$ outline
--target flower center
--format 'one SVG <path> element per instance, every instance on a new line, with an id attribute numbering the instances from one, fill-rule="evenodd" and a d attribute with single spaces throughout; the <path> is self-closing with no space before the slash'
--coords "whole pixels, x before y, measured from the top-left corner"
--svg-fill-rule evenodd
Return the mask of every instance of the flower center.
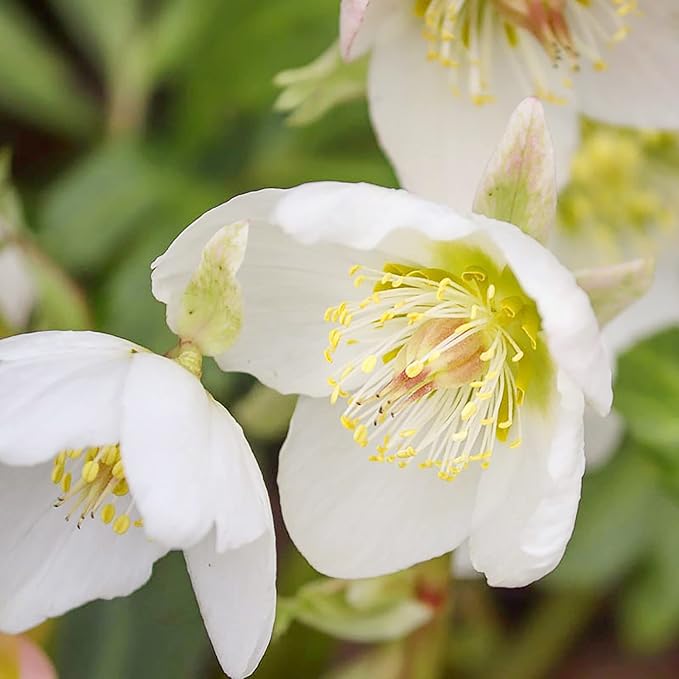
<path id="1" fill-rule="evenodd" d="M 66 450 L 62 451 L 55 457 L 51 481 L 62 489 L 62 493 L 55 502 L 54 507 L 60 507 L 67 503 L 71 505 L 65 520 L 70 520 L 71 516 L 78 514 L 78 529 L 89 515 L 93 520 L 97 512 L 104 524 L 111 524 L 114 532 L 121 535 L 127 532 L 131 524 L 138 527 L 143 525 L 140 519 L 133 522 L 130 516 L 135 501 L 129 500 L 124 511 L 120 512 L 117 503 L 130 493 L 122 462 L 119 444 Z"/>
<path id="2" fill-rule="evenodd" d="M 343 398 L 347 403 L 340 419 L 360 447 L 374 446 L 376 452 L 369 459 L 376 462 L 394 462 L 404 469 L 417 457 L 422 468 L 437 468 L 440 479 L 451 480 L 472 461 L 479 461 L 484 468 L 488 466 L 497 441 L 507 442 L 511 449 L 521 446 L 521 411 L 528 389 L 537 390 L 550 368 L 540 330 L 540 320 L 534 302 L 525 295 L 510 270 L 485 265 L 466 267 L 459 276 L 440 269 L 419 269 L 399 264 L 387 264 L 381 272 L 356 265 L 351 271 L 356 287 L 371 283 L 372 293 L 359 302 L 344 302 L 326 311 L 325 320 L 340 325 L 331 329 L 325 357 L 332 364 L 340 351 L 352 355 L 329 380 L 332 404 Z"/>
<path id="3" fill-rule="evenodd" d="M 501 59 L 511 59 L 530 90 L 537 96 L 552 103 L 564 103 L 565 99 L 551 90 L 543 53 L 555 67 L 566 61 L 571 72 L 579 71 L 583 60 L 589 61 L 596 70 L 603 71 L 607 66 L 600 47 L 614 44 L 624 39 L 629 31 L 625 18 L 637 12 L 637 0 L 415 0 L 415 13 L 425 21 L 424 35 L 429 45 L 427 57 L 450 69 L 450 81 L 454 94 L 461 94 L 461 81 L 466 77 L 469 93 L 474 103 L 481 105 L 492 102 L 491 74 L 493 49 L 502 49 Z M 567 75 L 560 84 L 567 90 L 573 87 L 572 81 Z"/>

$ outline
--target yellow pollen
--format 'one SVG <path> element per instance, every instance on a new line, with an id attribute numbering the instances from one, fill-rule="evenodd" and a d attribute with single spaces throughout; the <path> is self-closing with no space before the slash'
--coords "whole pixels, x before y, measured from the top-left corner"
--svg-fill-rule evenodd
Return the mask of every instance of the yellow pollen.
<path id="1" fill-rule="evenodd" d="M 469 401 L 465 406 L 462 411 L 461 416 L 461 420 L 465 421 L 469 420 L 478 411 L 478 407 L 475 402 Z"/>
<path id="2" fill-rule="evenodd" d="M 60 488 L 60 494 L 53 506 L 58 508 L 69 502 L 69 508 L 65 516 L 67 520 L 74 515 L 78 516 L 77 524 L 79 529 L 88 516 L 94 517 L 97 513 L 105 524 L 113 523 L 114 532 L 122 535 L 128 530 L 131 521 L 129 513 L 135 502 L 129 503 L 126 512 L 114 521 L 116 513 L 116 498 L 130 494 L 120 454 L 119 444 L 64 450 L 56 455 L 52 472 L 52 482 Z M 83 451 L 85 454 L 80 461 Z"/>
<path id="3" fill-rule="evenodd" d="M 423 371 L 424 367 L 424 363 L 421 361 L 416 361 L 409 364 L 405 369 L 405 373 L 409 378 L 413 378 L 419 375 Z"/>
<path id="4" fill-rule="evenodd" d="M 121 535 L 125 534 L 128 530 L 131 522 L 130 517 L 126 514 L 117 517 L 113 523 L 113 530 L 116 534 Z"/>
<path id="5" fill-rule="evenodd" d="M 373 355 L 368 355 L 363 361 L 361 365 L 361 370 L 365 373 L 369 373 L 373 371 L 377 363 L 377 356 Z"/>

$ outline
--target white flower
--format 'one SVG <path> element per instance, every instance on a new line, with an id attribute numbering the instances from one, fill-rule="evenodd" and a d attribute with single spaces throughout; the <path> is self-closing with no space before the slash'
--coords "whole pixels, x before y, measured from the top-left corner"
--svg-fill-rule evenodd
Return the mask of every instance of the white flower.
<path id="1" fill-rule="evenodd" d="M 25 328 L 36 299 L 36 292 L 27 260 L 21 248 L 17 245 L 6 240 L 7 234 L 0 219 L 0 335 L 4 324 L 13 329 Z"/>
<path id="2" fill-rule="evenodd" d="M 223 369 L 247 370 L 278 391 L 302 394 L 280 460 L 279 486 L 285 522 L 298 548 L 318 570 L 337 577 L 358 578 L 389 573 L 452 550 L 469 537 L 472 562 L 494 585 L 519 586 L 542 576 L 558 563 L 574 525 L 584 464 L 582 430 L 584 395 L 603 414 L 611 403 L 610 371 L 590 302 L 573 277 L 542 245 L 510 224 L 477 215 L 465 216 L 407 193 L 364 184 L 318 183 L 287 190 L 267 190 L 240 196 L 200 217 L 154 263 L 153 292 L 169 309 L 176 301 L 203 245 L 223 226 L 244 220 L 249 223 L 249 242 L 238 277 L 243 291 L 243 327 L 233 346 L 215 358 Z"/>
<path id="3" fill-rule="evenodd" d="M 370 110 L 379 141 L 395 166 L 403 186 L 423 196 L 463 208 L 512 110 L 526 95 L 536 95 L 550 104 L 548 116 L 556 147 L 560 181 L 566 179 L 569 157 L 578 139 L 577 112 L 619 125 L 679 129 L 679 90 L 675 85 L 675 66 L 679 58 L 679 11 L 674 0 L 593 0 L 585 3 L 578 0 L 341 0 L 340 42 L 345 59 L 352 60 L 372 50 L 368 87 Z"/>
<path id="4" fill-rule="evenodd" d="M 174 309 L 176 325 L 187 333 L 172 358 L 160 356 L 125 340 L 94 332 L 47 332 L 15 336 L 0 341 L 0 505 L 3 521 L 0 530 L 0 629 L 14 634 L 91 600 L 127 595 L 148 580 L 153 563 L 171 549 L 183 550 L 202 616 L 223 669 L 233 678 L 251 675 L 270 641 L 275 609 L 275 537 L 269 499 L 259 468 L 238 424 L 200 383 L 202 354 L 229 344 L 239 324 L 223 325 L 237 306 L 237 290 L 228 274 L 214 281 L 214 268 L 227 272 L 238 268 L 240 225 L 220 231 L 199 253 L 184 287 L 183 306 Z M 219 301 L 216 315 L 205 311 Z"/>

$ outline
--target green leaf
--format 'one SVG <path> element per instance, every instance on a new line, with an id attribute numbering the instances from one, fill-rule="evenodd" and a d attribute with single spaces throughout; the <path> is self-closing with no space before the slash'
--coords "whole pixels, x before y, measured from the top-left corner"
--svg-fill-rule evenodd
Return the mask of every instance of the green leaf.
<path id="1" fill-rule="evenodd" d="M 103 147 L 84 159 L 52 185 L 45 197 L 38 215 L 39 234 L 45 250 L 74 272 L 91 274 L 116 254 L 128 238 L 145 225 L 163 189 L 163 174 L 140 149 L 130 144 L 120 144 Z"/>
<path id="2" fill-rule="evenodd" d="M 0 105 L 16 115 L 54 130 L 80 136 L 93 130 L 96 114 L 93 104 L 76 82 L 68 64 L 46 36 L 37 27 L 26 12 L 13 1 L 5 0 L 0 6 Z"/>
<path id="3" fill-rule="evenodd" d="M 603 587 L 624 577 L 643 555 L 652 537 L 648 529 L 654 511 L 657 491 L 654 470 L 647 460 L 646 451 L 628 440 L 616 454 L 608 465 L 586 476 L 574 533 L 561 564 L 545 581 L 548 586 L 565 587 Z"/>
<path id="4" fill-rule="evenodd" d="M 650 446 L 672 452 L 675 466 L 679 466 L 679 329 L 671 329 L 639 344 L 619 358 L 615 395 L 615 407 L 626 419 L 630 430 L 636 439 Z"/>
<path id="5" fill-rule="evenodd" d="M 180 553 L 173 553 L 156 564 L 150 582 L 131 596 L 110 601 L 98 601 L 71 612 L 58 621 L 54 642 L 54 655 L 59 676 L 71 679 L 108 679 L 161 677 L 165 679 L 183 679 L 200 676 L 207 660 L 212 657 L 210 646 L 189 581 L 183 557 Z"/>
<path id="6" fill-rule="evenodd" d="M 679 633 L 679 535 L 679 505 L 674 501 L 665 498 L 660 504 L 649 529 L 655 533 L 655 540 L 649 554 L 649 561 L 640 576 L 629 584 L 623 594 L 620 609 L 620 620 L 624 641 L 635 650 L 648 653 L 657 652 L 668 647 L 676 640 Z"/>

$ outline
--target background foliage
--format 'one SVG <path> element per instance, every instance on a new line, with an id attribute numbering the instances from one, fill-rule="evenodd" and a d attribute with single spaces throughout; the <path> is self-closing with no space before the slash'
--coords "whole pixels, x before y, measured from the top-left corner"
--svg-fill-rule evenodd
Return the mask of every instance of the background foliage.
<path id="1" fill-rule="evenodd" d="M 346 104 L 309 127 L 290 127 L 274 109 L 276 73 L 311 62 L 336 36 L 337 2 L 310 0 L 231 1 L 216 0 L 5 0 L 0 6 L 0 139 L 12 152 L 12 170 L 24 210 L 14 216 L 38 280 L 40 295 L 31 323 L 33 328 L 94 328 L 123 336 L 163 353 L 172 343 L 160 306 L 149 294 L 149 264 L 196 215 L 237 193 L 266 186 L 286 186 L 317 179 L 361 180 L 395 186 L 393 174 L 375 144 L 364 100 Z M 432 582 L 427 570 L 355 599 L 343 585 L 325 582 L 299 587 L 317 578 L 291 546 L 279 521 L 282 604 L 277 636 L 255 677 L 488 677 L 675 676 L 679 673 L 679 434 L 679 330 L 668 330 L 625 355 L 619 367 L 616 404 L 629 425 L 619 452 L 602 468 L 587 475 L 575 536 L 559 569 L 539 585 L 519 591 L 488 590 L 479 580 L 447 580 L 447 564 L 432 569 L 446 604 L 410 628 L 402 619 L 427 603 L 416 583 Z M 72 679 L 220 677 L 179 554 L 160 561 L 149 584 L 127 599 L 93 603 L 49 625 L 42 636 L 63 677 Z M 208 365 L 205 384 L 243 422 L 275 499 L 276 455 L 293 402 L 263 389 L 244 376 L 223 374 Z M 368 633 L 360 644 L 348 630 L 393 629 L 392 638 Z"/>

